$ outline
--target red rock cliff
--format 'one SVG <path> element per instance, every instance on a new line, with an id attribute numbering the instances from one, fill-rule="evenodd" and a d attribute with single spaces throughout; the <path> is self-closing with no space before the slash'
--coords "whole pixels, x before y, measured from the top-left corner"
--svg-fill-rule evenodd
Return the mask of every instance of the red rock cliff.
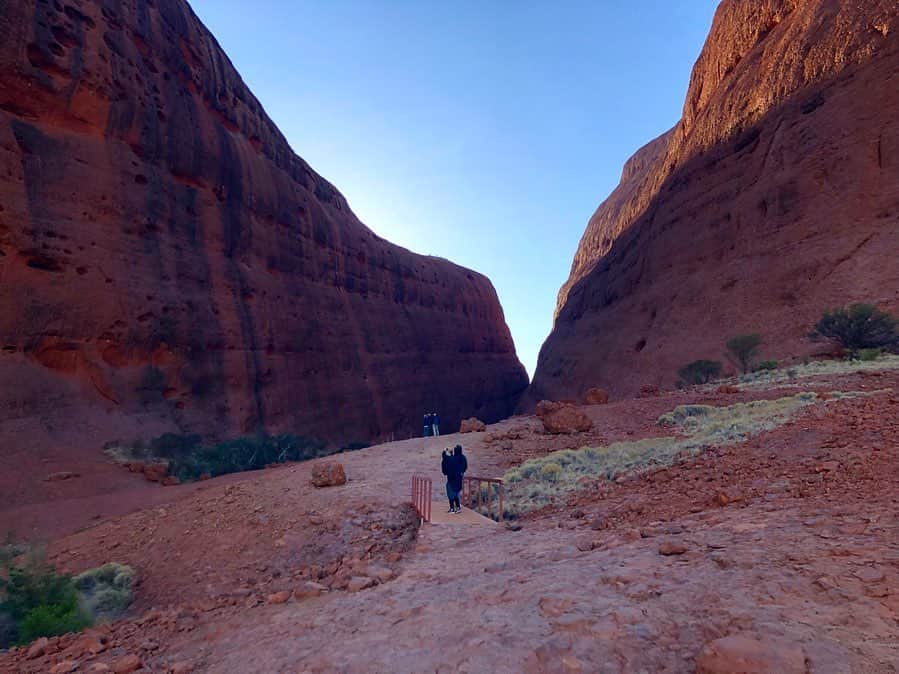
<path id="1" fill-rule="evenodd" d="M 510 413 L 527 382 L 492 285 L 485 277 L 441 259 L 416 255 L 383 240 L 358 221 L 339 192 L 295 155 L 208 31 L 182 0 L 22 0 L 2 3 L 0 14 L 0 293 L 0 420 L 8 430 L 29 419 L 57 429 L 74 428 L 89 417 L 98 441 L 129 433 L 128 419 L 150 420 L 152 428 L 193 430 L 220 435 L 251 432 L 259 428 L 299 433 L 338 443 L 416 432 L 423 412 L 438 410 L 448 426 L 470 415 L 492 421 Z M 104 432 L 103 414 L 116 429 Z"/>
<path id="2" fill-rule="evenodd" d="M 808 347 L 803 337 L 825 308 L 855 301 L 873 301 L 887 308 L 899 308 L 899 42 L 899 6 L 891 0 L 726 0 L 720 4 L 708 40 L 694 68 L 682 118 L 674 128 L 639 151 L 625 169 L 620 186 L 591 218 L 573 262 L 571 276 L 560 291 L 554 330 L 543 347 L 533 385 L 522 403 L 526 407 L 542 397 L 572 397 L 597 384 L 619 395 L 633 394 L 644 384 L 672 385 L 679 366 L 698 358 L 720 358 L 726 337 L 754 330 L 766 335 L 765 355 L 776 358 L 800 354 Z"/>

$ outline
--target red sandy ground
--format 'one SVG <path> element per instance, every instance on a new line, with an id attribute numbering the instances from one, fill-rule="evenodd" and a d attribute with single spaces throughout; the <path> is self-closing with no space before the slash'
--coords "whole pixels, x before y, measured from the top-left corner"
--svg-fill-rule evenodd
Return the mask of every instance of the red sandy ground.
<path id="1" fill-rule="evenodd" d="M 731 634 L 755 638 L 763 662 L 798 652 L 801 670 L 815 674 L 898 671 L 899 644 L 899 372 L 801 380 L 796 390 L 881 390 L 868 398 L 833 400 L 804 409 L 788 424 L 741 444 L 710 451 L 673 467 L 609 483 L 525 518 L 520 531 L 482 527 L 425 526 L 418 533 L 405 502 L 412 472 L 431 473 L 439 487 L 439 454 L 444 445 L 465 442 L 474 474 L 496 475 L 519 460 L 555 449 L 656 434 L 656 416 L 686 402 L 724 403 L 791 394 L 791 389 L 720 394 L 685 392 L 588 408 L 598 430 L 576 437 L 552 438 L 530 431 L 518 439 L 483 442 L 484 433 L 386 444 L 339 457 L 351 481 L 342 487 L 314 490 L 309 484 L 310 463 L 180 487 L 163 488 L 136 483 L 133 493 L 153 504 L 130 514 L 91 522 L 92 509 L 66 517 L 67 531 L 47 525 L 50 558 L 61 568 L 75 572 L 111 560 L 135 565 L 141 577 L 131 617 L 94 633 L 100 652 L 92 655 L 84 639 L 69 636 L 51 640 L 45 654 L 29 660 L 23 649 L 0 655 L 0 671 L 45 672 L 59 662 L 73 661 L 80 672 L 136 654 L 147 671 L 472 672 L 692 672 L 703 645 Z M 306 587 L 311 578 L 328 588 L 320 596 L 283 599 L 276 593 Z M 534 418 L 516 418 L 487 429 L 495 435 L 516 427 L 537 428 Z M 101 513 L 109 511 L 104 499 L 130 501 L 132 492 L 121 490 L 91 501 Z M 726 654 L 708 672 L 743 672 Z M 55 510 L 53 501 L 31 507 Z"/>

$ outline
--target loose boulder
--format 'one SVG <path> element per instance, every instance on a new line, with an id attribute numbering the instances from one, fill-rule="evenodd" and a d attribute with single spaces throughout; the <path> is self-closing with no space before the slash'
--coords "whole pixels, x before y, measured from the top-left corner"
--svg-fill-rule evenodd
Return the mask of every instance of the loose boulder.
<path id="1" fill-rule="evenodd" d="M 474 417 L 462 421 L 460 427 L 460 433 L 482 432 L 486 430 L 486 424 L 482 421 Z"/>
<path id="2" fill-rule="evenodd" d="M 552 434 L 566 434 L 590 431 L 594 424 L 579 408 L 572 404 L 561 402 L 541 401 L 536 407 L 536 414 L 543 424 L 545 432 Z"/>
<path id="3" fill-rule="evenodd" d="M 587 405 L 603 405 L 609 403 L 609 396 L 608 392 L 601 388 L 595 387 L 587 391 L 584 398 L 584 403 Z"/>
<path id="4" fill-rule="evenodd" d="M 319 463 L 313 467 L 311 481 L 314 486 L 320 488 L 324 487 L 337 486 L 345 484 L 347 480 L 343 465 L 337 462 L 330 461 Z"/>

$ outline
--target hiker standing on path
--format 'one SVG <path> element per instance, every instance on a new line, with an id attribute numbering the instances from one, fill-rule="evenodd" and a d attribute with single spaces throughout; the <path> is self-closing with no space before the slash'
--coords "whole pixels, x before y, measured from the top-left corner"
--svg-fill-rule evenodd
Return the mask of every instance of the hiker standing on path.
<path id="1" fill-rule="evenodd" d="M 432 434 L 436 437 L 440 435 L 439 430 L 439 417 L 436 412 L 431 414 L 432 430 Z"/>
<path id="2" fill-rule="evenodd" d="M 432 421 L 432 417 L 431 413 L 428 413 L 423 416 L 423 433 L 422 437 L 427 437 L 431 435 L 432 430 L 432 426 L 431 421 Z"/>
<path id="3" fill-rule="evenodd" d="M 446 489 L 449 502 L 449 513 L 457 513 L 461 512 L 460 496 L 463 486 L 463 476 L 467 469 L 467 460 L 462 451 L 461 445 L 456 445 L 451 455 L 448 448 L 443 451 L 441 466 L 442 472 L 447 478 Z"/>

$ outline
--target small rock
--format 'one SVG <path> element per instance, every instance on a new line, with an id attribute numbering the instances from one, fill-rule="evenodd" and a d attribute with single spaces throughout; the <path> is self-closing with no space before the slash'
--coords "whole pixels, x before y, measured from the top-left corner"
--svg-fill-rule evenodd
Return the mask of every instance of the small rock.
<path id="1" fill-rule="evenodd" d="M 71 648 L 72 655 L 76 657 L 82 657 L 88 655 L 96 655 L 106 650 L 106 646 L 102 643 L 100 639 L 95 636 L 88 635 L 79 638 Z"/>
<path id="2" fill-rule="evenodd" d="M 591 551 L 597 547 L 596 542 L 592 539 L 586 539 L 586 538 L 578 541 L 576 545 L 577 549 L 583 552 Z"/>
<path id="3" fill-rule="evenodd" d="M 192 663 L 188 662 L 179 662 L 172 665 L 169 669 L 169 674 L 189 674 L 194 671 L 194 667 Z"/>
<path id="4" fill-rule="evenodd" d="M 129 674 L 142 668 L 143 664 L 141 660 L 138 656 L 131 654 L 132 655 L 127 655 L 115 661 L 112 666 L 112 671 L 116 674 Z"/>
<path id="5" fill-rule="evenodd" d="M 289 600 L 291 596 L 291 592 L 287 591 L 281 591 L 276 593 L 270 594 L 267 598 L 267 603 L 272 604 L 284 604 Z"/>
<path id="6" fill-rule="evenodd" d="M 26 657 L 28 659 L 34 659 L 43 656 L 48 649 L 49 641 L 46 637 L 41 637 L 32 643 L 27 652 Z"/>
<path id="7" fill-rule="evenodd" d="M 180 479 L 176 476 L 170 475 L 166 475 L 161 481 L 162 486 L 176 486 L 180 484 Z"/>
<path id="8" fill-rule="evenodd" d="M 723 506 L 742 500 L 743 497 L 741 493 L 732 488 L 726 488 L 718 491 L 714 500 L 718 505 Z"/>
<path id="9" fill-rule="evenodd" d="M 590 521 L 589 527 L 594 530 L 602 530 L 607 528 L 608 526 L 607 520 L 603 516 L 598 516 Z"/>
<path id="10" fill-rule="evenodd" d="M 584 398 L 584 403 L 587 405 L 606 405 L 609 401 L 609 393 L 603 389 L 596 387 L 597 388 L 592 388 L 587 391 Z"/>
<path id="11" fill-rule="evenodd" d="M 565 655 L 561 657 L 561 662 L 564 668 L 568 671 L 582 671 L 583 668 L 580 662 L 576 657 L 569 655 Z"/>
<path id="12" fill-rule="evenodd" d="M 459 433 L 482 432 L 486 430 L 486 424 L 482 421 L 474 417 L 472 417 L 461 421 Z"/>
<path id="13" fill-rule="evenodd" d="M 839 470 L 840 465 L 839 461 L 833 460 L 825 461 L 818 465 L 815 470 L 819 473 L 824 472 L 831 472 Z"/>
<path id="14" fill-rule="evenodd" d="M 688 548 L 682 541 L 667 540 L 669 541 L 663 541 L 659 546 L 658 550 L 659 554 L 666 556 L 680 555 L 687 552 Z"/>
<path id="15" fill-rule="evenodd" d="M 821 576 L 814 581 L 814 583 L 824 590 L 833 590 L 838 588 L 838 585 L 830 578 L 826 576 Z"/>
<path id="16" fill-rule="evenodd" d="M 165 463 L 157 463 L 153 464 L 144 464 L 141 468 L 146 479 L 153 482 L 161 482 L 168 473 L 168 465 Z"/>
<path id="17" fill-rule="evenodd" d="M 329 589 L 325 585 L 311 581 L 306 581 L 296 588 L 295 589 L 293 595 L 297 600 L 318 596 Z"/>
<path id="18" fill-rule="evenodd" d="M 522 525 L 517 522 L 512 521 L 508 521 L 504 524 L 508 530 L 516 532 L 522 530 Z"/>
<path id="19" fill-rule="evenodd" d="M 350 592 L 356 592 L 373 587 L 377 582 L 372 578 L 364 576 L 355 576 L 350 579 L 346 589 Z"/>
<path id="20" fill-rule="evenodd" d="M 112 671 L 109 665 L 102 663 L 93 663 L 88 669 L 89 672 L 103 673 Z"/>
<path id="21" fill-rule="evenodd" d="M 634 542 L 641 539 L 641 534 L 639 530 L 635 528 L 628 528 L 630 529 L 625 529 L 620 532 L 619 535 L 623 541 L 628 542 Z"/>
<path id="22" fill-rule="evenodd" d="M 696 674 L 807 674 L 805 651 L 794 643 L 780 641 L 766 638 L 762 641 L 749 636 L 733 635 L 713 641 L 705 646 L 696 659 Z"/>
<path id="23" fill-rule="evenodd" d="M 368 574 L 376 579 L 381 583 L 391 580 L 395 575 L 391 568 L 379 566 L 373 566 L 368 569 Z"/>
<path id="24" fill-rule="evenodd" d="M 78 662 L 73 660 L 67 660 L 58 663 L 49 669 L 49 674 L 66 674 L 75 671 L 78 667 Z"/>
<path id="25" fill-rule="evenodd" d="M 342 464 L 332 461 L 326 461 L 316 464 L 312 469 L 311 481 L 314 486 L 318 488 L 343 485 L 348 481 Z"/>

